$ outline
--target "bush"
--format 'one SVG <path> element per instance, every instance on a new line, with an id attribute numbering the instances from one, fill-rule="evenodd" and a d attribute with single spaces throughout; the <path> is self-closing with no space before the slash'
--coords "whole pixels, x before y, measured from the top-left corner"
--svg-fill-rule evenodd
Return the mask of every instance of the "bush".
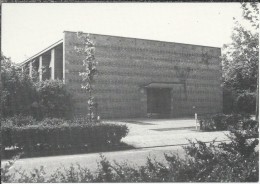
<path id="1" fill-rule="evenodd" d="M 232 114 L 228 115 L 222 114 L 217 114 L 215 115 L 208 115 L 199 117 L 200 128 L 201 130 L 210 131 L 218 131 L 236 129 L 241 129 L 241 127 L 243 123 L 243 121 L 246 121 L 249 117 L 249 115 L 245 114 Z"/>
<path id="2" fill-rule="evenodd" d="M 72 102 L 70 93 L 66 90 L 65 84 L 60 80 L 47 80 L 36 83 L 36 89 L 38 97 L 37 102 L 34 107 L 35 107 L 35 112 L 39 118 L 47 117 L 66 118 L 70 118 L 72 114 Z"/>
<path id="3" fill-rule="evenodd" d="M 2 118 L 1 121 L 1 126 L 18 126 L 16 127 L 23 126 L 37 124 L 37 120 L 31 116 L 15 115 L 14 116 L 7 118 Z"/>
<path id="4" fill-rule="evenodd" d="M 18 180 L 13 177 L 5 177 L 7 181 L 4 182 L 56 182 L 54 183 L 81 182 L 258 182 L 259 178 L 259 153 L 256 147 L 258 144 L 258 139 L 254 139 L 251 141 L 247 141 L 248 135 L 240 131 L 234 131 L 230 136 L 231 143 L 221 143 L 217 145 L 213 142 L 208 145 L 200 141 L 192 142 L 184 148 L 187 154 L 186 158 L 181 158 L 175 154 L 165 154 L 166 163 L 162 163 L 148 158 L 145 165 L 138 167 L 131 165 L 126 162 L 120 163 L 115 162 L 113 163 L 109 162 L 105 157 L 101 155 L 101 161 L 99 162 L 98 169 L 91 173 L 87 167 L 83 167 L 79 165 L 72 165 L 68 168 L 59 169 L 50 176 L 47 177 L 43 169 L 36 169 L 29 175 L 19 174 Z M 5 176 L 11 176 L 5 173 Z"/>
<path id="5" fill-rule="evenodd" d="M 84 124 L 70 123 L 70 121 L 59 119 L 46 119 L 39 122 L 29 123 L 23 126 L 17 125 L 15 121 L 10 123 L 10 118 L 2 126 L 2 144 L 3 148 L 11 147 L 15 147 L 28 153 L 35 151 L 45 150 L 49 150 L 68 149 L 74 148 L 99 147 L 119 144 L 121 139 L 126 136 L 128 132 L 128 128 L 124 125 L 108 124 L 104 123 L 94 124 Z"/>
<path id="6" fill-rule="evenodd" d="M 39 82 L 34 82 L 38 80 L 36 76 L 37 72 L 33 71 L 33 75 L 32 78 L 28 75 L 29 73 L 28 69 L 24 71 L 21 70 L 21 68 L 17 67 L 7 58 L 1 55 L 1 76 L 2 90 L 0 91 L 1 95 L 0 101 L 2 110 L 0 116 L 5 118 L 6 117 L 11 117 L 16 115 L 31 116 L 35 118 L 40 119 L 46 117 L 69 118 L 72 112 L 72 108 L 71 96 L 62 81 L 58 80 L 47 80 Z"/>
<path id="7" fill-rule="evenodd" d="M 243 130 L 252 130 L 257 132 L 259 128 L 259 122 L 255 120 L 249 119 L 247 120 L 245 120 L 242 125 Z"/>
<path id="8" fill-rule="evenodd" d="M 239 113 L 255 113 L 256 105 L 256 93 L 248 92 L 249 91 L 244 91 L 239 94 L 238 95 L 235 102 L 236 110 Z"/>
<path id="9" fill-rule="evenodd" d="M 36 99 L 36 91 L 32 80 L 26 72 L 23 72 L 18 68 L 7 58 L 2 55 L 1 56 L 1 79 L 2 87 L 0 92 L 1 94 L 1 106 L 2 110 L 0 115 L 3 117 L 13 116 L 19 114 L 27 115 L 31 115 L 32 111 L 32 104 Z"/>
<path id="10" fill-rule="evenodd" d="M 247 90 L 236 90 L 226 86 L 227 85 L 224 85 L 223 90 L 223 112 L 227 114 L 234 113 L 244 113 L 255 114 L 256 106 L 256 92 L 252 92 Z"/>

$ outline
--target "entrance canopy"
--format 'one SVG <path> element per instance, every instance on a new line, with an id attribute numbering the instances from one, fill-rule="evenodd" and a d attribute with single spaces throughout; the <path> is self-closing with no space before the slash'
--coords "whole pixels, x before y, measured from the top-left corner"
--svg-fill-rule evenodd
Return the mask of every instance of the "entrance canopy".
<path id="1" fill-rule="evenodd" d="M 151 82 L 153 83 L 148 83 L 150 84 L 143 86 L 146 88 L 173 88 L 177 86 L 175 85 L 183 85 L 183 83 L 181 82 Z"/>

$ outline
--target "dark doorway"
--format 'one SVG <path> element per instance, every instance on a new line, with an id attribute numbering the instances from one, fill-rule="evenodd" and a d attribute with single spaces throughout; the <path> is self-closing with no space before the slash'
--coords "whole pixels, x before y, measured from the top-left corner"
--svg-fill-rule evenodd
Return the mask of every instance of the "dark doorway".
<path id="1" fill-rule="evenodd" d="M 155 115 L 161 118 L 164 117 L 170 117 L 171 111 L 171 89 L 167 88 L 148 88 L 147 91 L 147 113 L 149 113 L 153 115 Z"/>

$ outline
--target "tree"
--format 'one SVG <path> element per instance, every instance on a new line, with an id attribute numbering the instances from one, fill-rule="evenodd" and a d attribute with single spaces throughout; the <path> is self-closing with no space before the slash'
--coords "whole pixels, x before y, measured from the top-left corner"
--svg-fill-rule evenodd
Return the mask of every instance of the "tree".
<path id="1" fill-rule="evenodd" d="M 259 49 L 259 32 L 258 34 L 259 25 L 258 21 L 259 11 L 257 3 L 242 3 L 241 6 L 243 11 L 242 16 L 243 16 L 244 24 L 236 20 L 234 29 L 232 35 L 232 43 L 224 45 L 223 52 L 223 69 L 224 87 L 230 88 L 238 93 L 256 93 L 257 89 L 258 73 Z"/>
<path id="2" fill-rule="evenodd" d="M 8 116 L 12 116 L 16 114 L 20 114 L 29 115 L 31 112 L 31 104 L 34 102 L 35 98 L 35 94 L 34 85 L 32 79 L 25 73 L 27 72 L 22 72 L 21 69 L 11 62 L 10 58 L 5 57 L 2 53 L 1 55 L 1 83 L 2 87 L 1 94 L 1 116 L 5 117 Z"/>
<path id="3" fill-rule="evenodd" d="M 259 42 L 259 35 L 257 31 L 255 32 L 248 29 L 236 20 L 232 36 L 232 43 L 224 46 L 223 64 L 224 64 L 223 71 L 224 69 L 224 81 L 226 85 L 231 87 L 237 90 L 249 90 L 254 91 L 256 90 L 257 76 L 258 68 L 259 52 L 258 48 Z M 251 26 L 258 30 L 258 24 L 254 22 L 253 20 L 257 20 L 255 18 L 251 18 L 250 23 L 252 20 L 253 22 Z M 248 17 L 251 13 L 249 9 L 246 9 L 243 17 Z M 249 18 L 245 18 L 246 21 Z M 244 7 L 246 6 L 241 6 Z"/>
<path id="4" fill-rule="evenodd" d="M 89 122 L 91 123 L 95 121 L 96 121 L 97 116 L 95 113 L 95 100 L 93 94 L 93 89 L 94 77 L 97 73 L 97 71 L 96 67 L 97 63 L 95 59 L 95 49 L 93 41 L 90 38 L 89 34 L 85 34 L 82 32 L 78 32 L 77 35 L 79 39 L 83 42 L 83 47 L 75 47 L 76 52 L 80 53 L 84 56 L 83 63 L 84 68 L 85 66 L 85 70 L 84 72 L 80 72 L 79 75 L 81 76 L 82 80 L 81 88 L 84 89 L 88 97 L 88 110 Z"/>
<path id="5" fill-rule="evenodd" d="M 1 99 L 0 97 L 1 112 L 0 117 L 8 117 L 16 115 L 32 116 L 38 119 L 41 119 L 47 117 L 70 118 L 71 113 L 72 109 L 71 96 L 65 87 L 62 81 L 56 80 L 49 80 L 41 81 L 37 82 L 38 75 L 36 71 L 32 69 L 32 77 L 29 76 L 29 68 L 23 70 L 19 67 L 12 63 L 10 58 L 5 57 L 2 53 L 1 58 L 1 84 L 2 90 L 0 91 Z"/>

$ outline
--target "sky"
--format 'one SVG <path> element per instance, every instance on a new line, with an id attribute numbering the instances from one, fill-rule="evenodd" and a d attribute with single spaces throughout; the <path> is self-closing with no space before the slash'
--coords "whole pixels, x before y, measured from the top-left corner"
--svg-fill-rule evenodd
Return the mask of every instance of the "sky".
<path id="1" fill-rule="evenodd" d="M 191 44 L 217 47 L 221 47 L 225 44 L 231 41 L 231 35 L 234 24 L 233 16 L 240 21 L 242 11 L 239 3 L 67 3 L 61 4 L 51 3 L 35 4 L 25 3 L 21 4 L 17 3 L 14 4 L 2 3 L 2 51 L 5 56 L 10 57 L 13 62 L 19 63 L 49 46 L 59 40 L 63 38 L 63 31 L 83 31 L 83 32 L 127 37 L 147 39 Z"/>

